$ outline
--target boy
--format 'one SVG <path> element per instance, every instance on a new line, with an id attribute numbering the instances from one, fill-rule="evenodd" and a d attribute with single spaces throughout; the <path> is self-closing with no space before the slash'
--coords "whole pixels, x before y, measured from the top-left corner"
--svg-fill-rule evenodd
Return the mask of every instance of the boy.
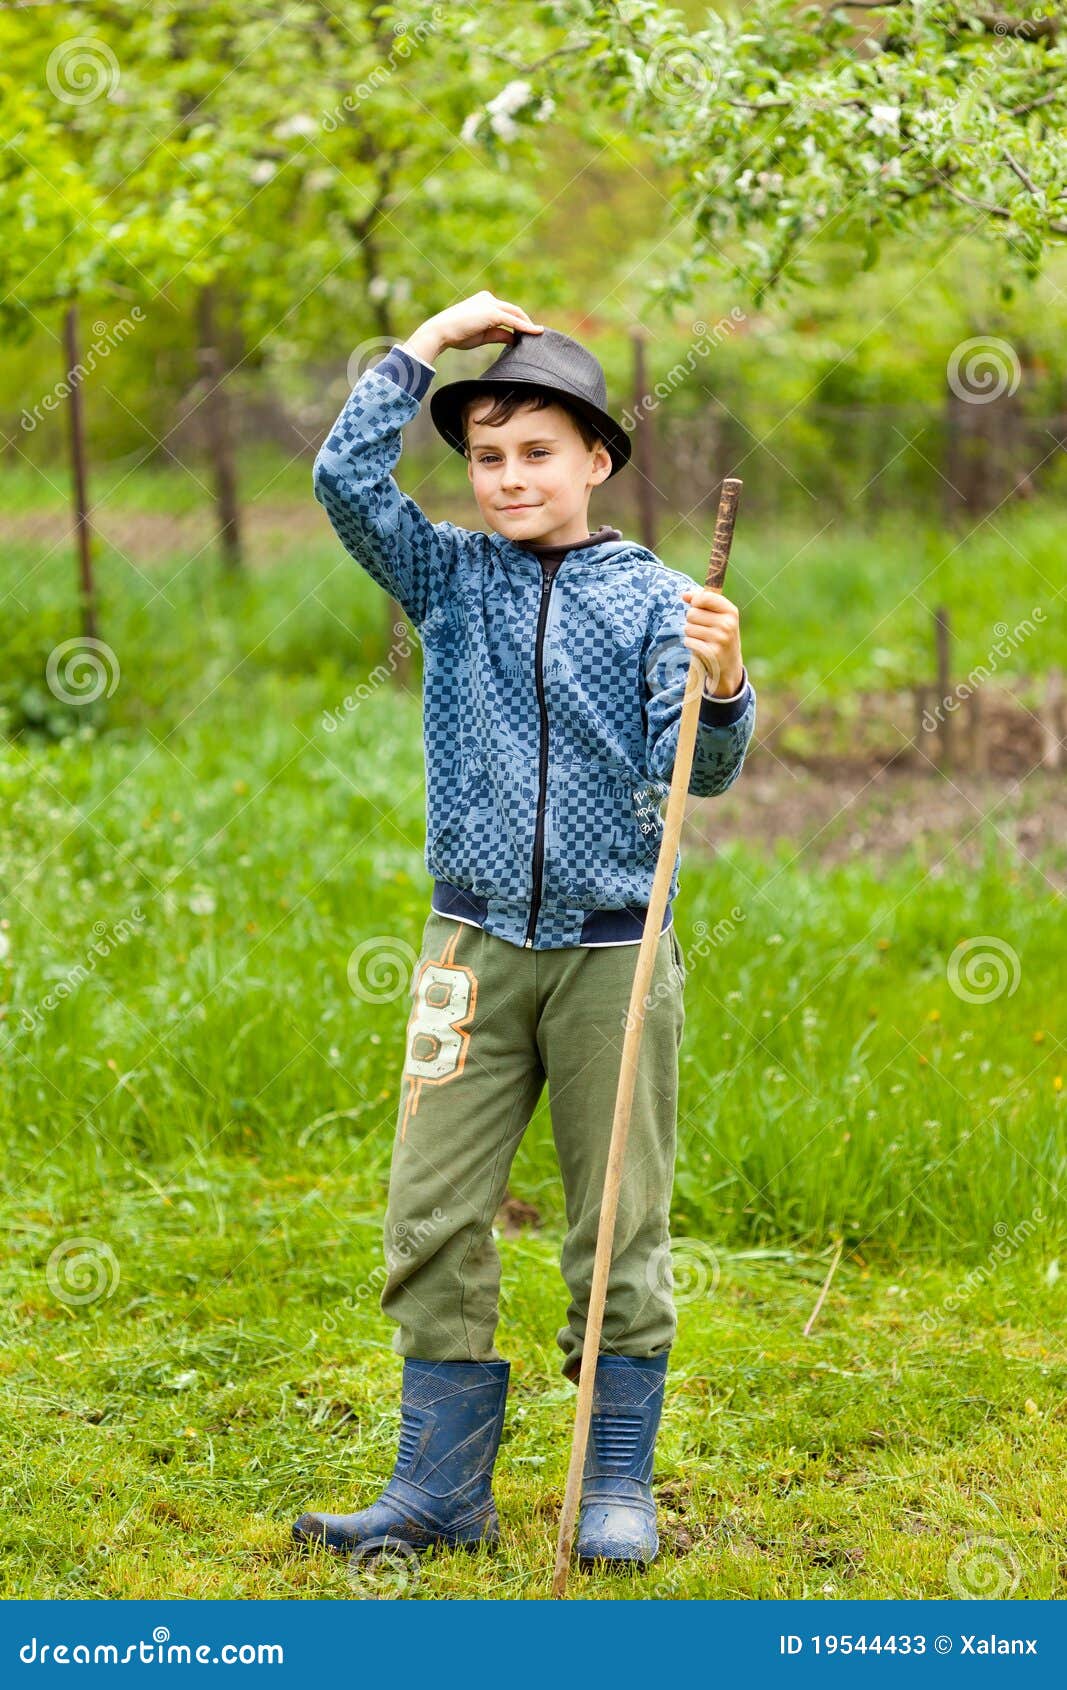
<path id="1" fill-rule="evenodd" d="M 353 1515 L 302 1514 L 294 1538 L 348 1551 L 399 1539 L 412 1546 L 496 1544 L 500 1531 L 490 1483 L 502 1429 L 510 1364 L 494 1349 L 500 1265 L 491 1230 L 513 1157 L 546 1080 L 569 1222 L 560 1263 L 570 1294 L 567 1324 L 558 1334 L 565 1377 L 577 1379 L 629 996 L 659 845 L 691 652 L 706 669 L 690 792 L 722 793 L 739 775 L 755 720 L 755 696 L 742 663 L 736 607 L 606 526 L 588 533 L 589 493 L 628 463 L 631 442 L 607 409 L 602 366 L 582 345 L 486 291 L 444 310 L 360 377 L 314 465 L 314 490 L 346 548 L 401 605 L 423 641 L 427 803 L 426 865 L 435 882 L 415 977 L 385 1223 L 384 1310 L 399 1326 L 392 1343 L 404 1358 L 400 1445 L 394 1472 L 377 1501 Z M 660 1269 L 668 1258 L 685 967 L 671 917 L 680 864 L 676 858 L 646 1019 L 617 1221 L 576 1544 L 579 1565 L 646 1566 L 659 1550 L 650 1475 L 676 1315 Z M 480 377 L 439 387 L 429 402 L 436 429 L 462 454 L 487 533 L 431 522 L 393 480 L 404 425 L 416 414 L 443 348 L 475 348 L 503 338 L 508 346 Z"/>

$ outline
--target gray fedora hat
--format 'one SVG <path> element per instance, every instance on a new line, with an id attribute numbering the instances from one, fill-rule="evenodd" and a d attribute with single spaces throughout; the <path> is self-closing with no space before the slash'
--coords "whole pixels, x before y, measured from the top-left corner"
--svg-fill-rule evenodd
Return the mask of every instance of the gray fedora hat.
<path id="1" fill-rule="evenodd" d="M 431 394 L 429 403 L 432 420 L 439 433 L 457 452 L 465 451 L 460 411 L 467 401 L 479 395 L 488 396 L 493 388 L 516 387 L 552 396 L 582 414 L 601 435 L 613 461 L 609 479 L 631 460 L 631 440 L 625 429 L 606 411 L 606 380 L 600 363 L 590 351 L 563 332 L 546 327 L 540 334 L 517 330 L 518 341 L 506 348 L 480 376 L 444 384 Z"/>

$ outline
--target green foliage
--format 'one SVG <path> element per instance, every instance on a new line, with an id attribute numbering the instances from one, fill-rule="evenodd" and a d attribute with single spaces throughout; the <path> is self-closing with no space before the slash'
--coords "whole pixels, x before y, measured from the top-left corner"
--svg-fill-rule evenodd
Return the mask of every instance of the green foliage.
<path id="1" fill-rule="evenodd" d="M 642 0 L 621 7 L 571 0 L 539 11 L 522 47 L 534 90 L 549 88 L 561 68 L 591 106 L 617 113 L 623 129 L 654 147 L 658 158 L 676 172 L 671 211 L 691 231 L 687 252 L 657 284 L 657 292 L 670 304 L 687 303 L 703 275 L 721 269 L 758 304 L 773 292 L 815 280 L 809 248 L 830 227 L 846 230 L 861 268 L 877 263 L 883 236 L 980 229 L 1004 277 L 1035 279 L 1049 247 L 1067 235 L 1067 196 L 1060 166 L 1067 101 L 1067 30 L 1052 0 L 1004 26 L 951 0 L 909 7 L 905 32 L 894 0 L 851 14 L 847 6 L 796 6 L 793 0 L 758 0 L 728 22 L 709 10 L 701 29 L 676 8 Z M 498 13 L 469 1 L 448 8 L 448 25 L 511 66 L 516 56 L 501 39 Z"/>

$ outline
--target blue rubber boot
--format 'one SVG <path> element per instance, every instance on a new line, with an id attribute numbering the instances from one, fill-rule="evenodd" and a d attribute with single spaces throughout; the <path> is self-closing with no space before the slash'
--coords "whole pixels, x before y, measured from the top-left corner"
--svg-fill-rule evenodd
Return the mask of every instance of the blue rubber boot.
<path id="1" fill-rule="evenodd" d="M 584 1467 L 581 1506 L 575 1544 L 579 1565 L 587 1571 L 604 1562 L 621 1569 L 640 1569 L 657 1556 L 659 1545 L 651 1483 L 654 1449 L 662 1407 L 667 1361 L 666 1352 L 648 1359 L 600 1354 L 595 1377 L 591 1425 Z"/>
<path id="2" fill-rule="evenodd" d="M 502 1431 L 510 1365 L 506 1362 L 429 1362 L 408 1358 L 404 1361 L 399 1448 L 394 1471 L 378 1499 L 355 1514 L 303 1513 L 292 1526 L 293 1537 L 300 1544 L 320 1543 L 333 1550 L 346 1551 L 384 1539 L 422 1549 L 434 1544 L 473 1546 L 483 1542 L 495 1547 L 499 1539 L 499 1521 L 491 1490 L 492 1473 Z"/>

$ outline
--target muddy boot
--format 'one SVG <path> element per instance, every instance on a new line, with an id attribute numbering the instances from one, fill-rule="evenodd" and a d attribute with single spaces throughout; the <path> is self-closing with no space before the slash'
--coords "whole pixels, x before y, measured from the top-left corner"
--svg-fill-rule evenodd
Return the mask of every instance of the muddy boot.
<path id="1" fill-rule="evenodd" d="M 408 1358 L 404 1361 L 399 1448 L 394 1471 L 379 1498 L 355 1514 L 304 1513 L 291 1527 L 298 1544 L 320 1543 L 333 1550 L 350 1551 L 373 1540 L 388 1539 L 422 1549 L 436 1543 L 470 1546 L 483 1542 L 495 1546 L 499 1538 L 499 1523 L 490 1483 L 502 1431 L 510 1363 L 504 1362 L 429 1362 Z"/>
<path id="2" fill-rule="evenodd" d="M 661 1415 L 667 1360 L 667 1352 L 649 1359 L 600 1354 L 595 1377 L 591 1427 L 584 1466 L 581 1505 L 575 1545 L 579 1566 L 589 1571 L 597 1565 L 634 1570 L 648 1565 L 659 1551 L 655 1504 L 651 1489 L 654 1447 Z"/>

